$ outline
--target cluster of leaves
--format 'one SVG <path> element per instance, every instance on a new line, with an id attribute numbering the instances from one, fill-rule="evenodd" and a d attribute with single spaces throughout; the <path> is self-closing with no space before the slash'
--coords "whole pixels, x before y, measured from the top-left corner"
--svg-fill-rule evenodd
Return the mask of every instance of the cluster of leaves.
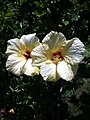
<path id="1" fill-rule="evenodd" d="M 0 0 L 0 69 L 0 119 L 3 120 L 22 120 L 20 119 L 27 120 L 61 120 L 89 120 L 90 118 L 90 76 L 90 31 L 90 1 L 86 0 L 31 0 Z M 85 58 L 79 66 L 78 72 L 73 82 L 67 82 L 61 79 L 55 83 L 50 83 L 43 80 L 41 76 L 32 78 L 31 77 L 23 76 L 18 77 L 6 71 L 5 65 L 6 59 L 5 53 L 7 45 L 7 40 L 16 37 L 20 37 L 24 34 L 27 34 L 36 32 L 38 37 L 41 39 L 52 30 L 62 32 L 69 39 L 76 36 L 81 39 L 81 41 L 85 44 L 86 48 Z"/>

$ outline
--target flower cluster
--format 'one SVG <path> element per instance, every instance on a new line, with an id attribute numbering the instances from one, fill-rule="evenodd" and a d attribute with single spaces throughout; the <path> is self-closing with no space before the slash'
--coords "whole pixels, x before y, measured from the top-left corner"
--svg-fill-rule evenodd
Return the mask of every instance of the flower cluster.
<path id="1" fill-rule="evenodd" d="M 84 56 L 84 54 L 85 48 L 83 43 L 77 38 L 73 38 L 70 40 L 66 40 L 65 36 L 60 32 L 51 31 L 50 33 L 46 35 L 42 41 L 42 43 L 40 43 L 38 38 L 35 33 L 33 34 L 23 35 L 20 39 L 16 38 L 8 40 L 8 44 L 7 48 L 6 53 L 8 57 L 6 62 L 6 66 L 7 70 L 12 72 L 17 75 L 25 74 L 29 76 L 33 76 L 36 75 L 41 74 L 44 80 L 49 81 L 56 81 L 60 79 L 61 78 L 67 81 L 69 81 L 73 79 L 75 74 L 76 74 L 78 67 L 78 62 L 79 64 L 82 60 Z"/>

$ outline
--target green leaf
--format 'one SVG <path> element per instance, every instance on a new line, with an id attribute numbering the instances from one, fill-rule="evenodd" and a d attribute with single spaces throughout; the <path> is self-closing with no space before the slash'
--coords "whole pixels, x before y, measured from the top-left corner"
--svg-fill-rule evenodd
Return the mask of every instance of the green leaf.
<path id="1" fill-rule="evenodd" d="M 81 114 L 82 114 L 82 110 L 79 109 L 79 106 L 74 105 L 73 103 L 67 102 L 69 108 L 68 109 L 68 110 L 72 116 L 77 116 Z"/>
<path id="2" fill-rule="evenodd" d="M 66 27 L 69 23 L 69 21 L 62 21 L 62 22 Z"/>

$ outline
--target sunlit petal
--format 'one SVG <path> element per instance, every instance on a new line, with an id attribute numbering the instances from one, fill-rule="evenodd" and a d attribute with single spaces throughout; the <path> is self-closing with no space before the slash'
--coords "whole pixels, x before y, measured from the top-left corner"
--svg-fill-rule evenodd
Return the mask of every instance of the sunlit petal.
<path id="1" fill-rule="evenodd" d="M 10 54 L 6 62 L 6 66 L 7 70 L 17 75 L 18 75 L 22 74 L 23 68 L 26 62 L 27 61 L 23 59 L 19 57 L 18 58 L 16 54 L 12 54 L 11 56 Z"/>
<path id="2" fill-rule="evenodd" d="M 65 80 L 68 81 L 72 80 L 74 76 L 74 74 L 72 70 L 72 66 L 71 68 L 70 64 L 68 64 L 64 61 L 62 61 L 58 63 L 57 67 L 57 71 L 60 77 Z"/>
<path id="3" fill-rule="evenodd" d="M 28 59 L 28 60 L 24 66 L 23 70 L 24 69 L 23 71 L 25 72 L 23 73 L 29 76 L 32 76 L 40 74 L 39 73 L 39 68 L 35 67 L 32 66 L 32 59 Z"/>
<path id="4" fill-rule="evenodd" d="M 57 72 L 56 65 L 52 63 L 53 64 L 48 64 L 42 65 L 40 69 L 40 73 L 44 80 L 49 81 L 56 81 L 60 78 Z"/>
<path id="5" fill-rule="evenodd" d="M 7 44 L 8 42 L 6 53 L 8 55 L 12 54 L 16 54 L 20 48 L 20 43 L 18 38 L 15 38 L 13 39 L 8 40 Z"/>
<path id="6" fill-rule="evenodd" d="M 39 46 L 35 47 L 31 53 L 33 64 L 33 65 L 37 66 L 41 66 L 43 63 L 43 62 L 47 61 L 50 55 L 48 49 L 47 51 L 47 46 L 43 46 L 41 43 Z"/>
<path id="7" fill-rule="evenodd" d="M 72 38 L 73 42 L 71 46 L 68 50 L 67 52 L 66 59 L 69 61 L 73 61 L 73 63 L 77 63 L 81 62 L 84 56 L 85 48 L 83 43 L 77 38 L 73 38 L 73 40 Z"/>
<path id="8" fill-rule="evenodd" d="M 45 36 L 42 42 L 44 44 L 48 44 L 50 50 L 56 51 L 59 50 L 62 45 L 65 41 L 66 39 L 64 35 L 60 32 L 59 33 L 57 32 L 51 31 L 50 33 Z"/>
<path id="9" fill-rule="evenodd" d="M 68 40 L 64 42 L 65 43 L 61 45 L 63 46 L 60 48 L 60 52 L 61 51 L 63 56 L 65 56 L 67 53 L 69 49 L 72 45 L 73 44 L 73 40 Z"/>
<path id="10" fill-rule="evenodd" d="M 26 49 L 31 49 L 31 50 L 38 45 L 39 45 L 39 40 L 37 36 L 36 37 L 36 33 L 33 34 L 23 35 L 20 40 L 20 43 L 26 47 L 28 48 Z"/>

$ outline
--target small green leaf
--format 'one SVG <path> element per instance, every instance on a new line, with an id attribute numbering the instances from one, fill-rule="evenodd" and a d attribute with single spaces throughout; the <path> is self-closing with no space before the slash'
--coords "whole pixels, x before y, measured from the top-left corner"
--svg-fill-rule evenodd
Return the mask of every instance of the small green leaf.
<path id="1" fill-rule="evenodd" d="M 63 21 L 63 23 L 66 27 L 69 23 L 69 21 Z"/>

